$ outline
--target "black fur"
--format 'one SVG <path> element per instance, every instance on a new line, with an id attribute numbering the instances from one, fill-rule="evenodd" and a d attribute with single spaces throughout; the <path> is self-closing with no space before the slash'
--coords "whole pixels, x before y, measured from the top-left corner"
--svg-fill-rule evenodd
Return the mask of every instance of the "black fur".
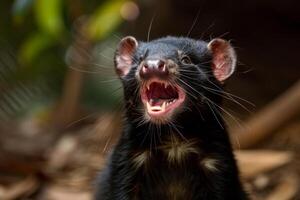
<path id="1" fill-rule="evenodd" d="M 129 200 L 133 199 L 150 200 L 242 200 L 248 199 L 240 181 L 238 171 L 225 125 L 220 114 L 220 109 L 222 89 L 222 84 L 217 81 L 212 72 L 211 68 L 212 54 L 208 51 L 206 42 L 187 38 L 166 37 L 146 43 L 140 42 L 134 54 L 134 62 L 128 75 L 122 78 L 124 89 L 124 96 L 126 115 L 123 134 L 113 151 L 106 168 L 100 177 L 97 188 L 96 200 Z M 187 91 L 187 97 L 182 111 L 173 116 L 174 125 L 157 125 L 150 123 L 141 124 L 140 120 L 143 116 L 141 109 L 143 108 L 138 91 L 139 81 L 134 77 L 139 64 L 144 59 L 155 55 L 174 60 L 181 70 L 178 77 L 190 86 L 178 81 L 179 85 Z M 184 141 L 192 139 L 196 141 L 199 154 L 189 154 L 181 164 L 169 163 L 162 151 L 158 147 L 169 137 L 171 133 Z M 146 167 L 136 170 L 132 163 L 132 159 L 135 154 L 144 150 L 151 150 L 151 156 Z M 215 171 L 211 171 L 200 165 L 198 160 L 210 156 L 218 160 Z M 178 56 L 178 49 L 191 58 L 193 65 L 182 65 Z M 178 186 L 181 190 L 173 193 L 178 195 L 174 197 L 167 191 L 171 184 Z"/>

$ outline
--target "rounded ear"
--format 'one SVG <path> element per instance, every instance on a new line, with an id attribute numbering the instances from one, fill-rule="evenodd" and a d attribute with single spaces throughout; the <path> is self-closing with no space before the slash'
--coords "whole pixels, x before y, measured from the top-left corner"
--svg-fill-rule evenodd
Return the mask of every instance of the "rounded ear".
<path id="1" fill-rule="evenodd" d="M 121 77 L 126 76 L 129 72 L 132 66 L 133 61 L 133 57 L 136 50 L 138 46 L 138 42 L 137 41 L 134 37 L 130 36 L 127 36 L 122 39 L 118 45 L 115 55 L 115 67 L 116 71 L 120 78 Z"/>
<path id="2" fill-rule="evenodd" d="M 207 46 L 209 50 L 212 54 L 212 68 L 214 76 L 215 76 L 218 81 L 222 82 L 232 75 L 235 69 L 236 63 L 236 54 L 233 48 L 228 41 L 226 41 L 222 39 L 216 38 L 209 42 Z"/>

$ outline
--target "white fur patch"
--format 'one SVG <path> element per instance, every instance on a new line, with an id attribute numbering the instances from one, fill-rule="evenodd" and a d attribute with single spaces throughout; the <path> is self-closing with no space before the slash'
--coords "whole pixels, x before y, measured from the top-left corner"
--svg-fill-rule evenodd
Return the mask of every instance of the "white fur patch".
<path id="1" fill-rule="evenodd" d="M 197 145 L 197 142 L 194 140 L 187 141 L 183 140 L 179 140 L 179 139 L 175 137 L 171 137 L 169 141 L 162 146 L 162 148 L 164 152 L 167 156 L 168 161 L 172 163 L 176 162 L 179 163 L 183 162 L 185 160 L 186 156 L 192 153 L 199 154 L 199 152 L 196 145 Z"/>
<path id="2" fill-rule="evenodd" d="M 205 157 L 207 158 L 203 158 L 201 161 L 201 165 L 208 170 L 214 172 L 218 171 L 218 160 L 217 160 L 213 158 Z"/>
<path id="3" fill-rule="evenodd" d="M 144 152 L 139 153 L 135 155 L 133 159 L 133 163 L 135 168 L 138 169 L 145 165 L 147 162 L 150 156 L 150 153 L 148 151 L 144 151 Z"/>

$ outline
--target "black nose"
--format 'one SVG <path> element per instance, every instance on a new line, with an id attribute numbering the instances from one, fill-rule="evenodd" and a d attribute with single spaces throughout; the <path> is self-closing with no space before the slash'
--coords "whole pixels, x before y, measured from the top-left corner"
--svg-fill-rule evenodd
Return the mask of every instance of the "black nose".
<path id="1" fill-rule="evenodd" d="M 140 75 L 141 77 L 146 79 L 151 77 L 153 76 L 157 76 L 161 78 L 165 78 L 168 76 L 169 72 L 168 67 L 165 62 L 166 61 L 160 60 L 146 60 L 142 65 L 142 66 L 140 69 Z"/>

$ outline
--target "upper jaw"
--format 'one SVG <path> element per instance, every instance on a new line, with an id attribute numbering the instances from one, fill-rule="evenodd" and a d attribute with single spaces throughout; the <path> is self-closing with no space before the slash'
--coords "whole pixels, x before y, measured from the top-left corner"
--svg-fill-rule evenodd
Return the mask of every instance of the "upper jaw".
<path id="1" fill-rule="evenodd" d="M 156 121 L 163 122 L 168 121 L 175 111 L 181 106 L 185 99 L 185 93 L 183 89 L 177 84 L 173 84 L 169 81 L 163 80 L 157 78 L 153 78 L 143 83 L 140 91 L 141 95 L 141 99 L 143 103 L 145 111 L 146 117 L 151 121 L 158 122 Z"/>

